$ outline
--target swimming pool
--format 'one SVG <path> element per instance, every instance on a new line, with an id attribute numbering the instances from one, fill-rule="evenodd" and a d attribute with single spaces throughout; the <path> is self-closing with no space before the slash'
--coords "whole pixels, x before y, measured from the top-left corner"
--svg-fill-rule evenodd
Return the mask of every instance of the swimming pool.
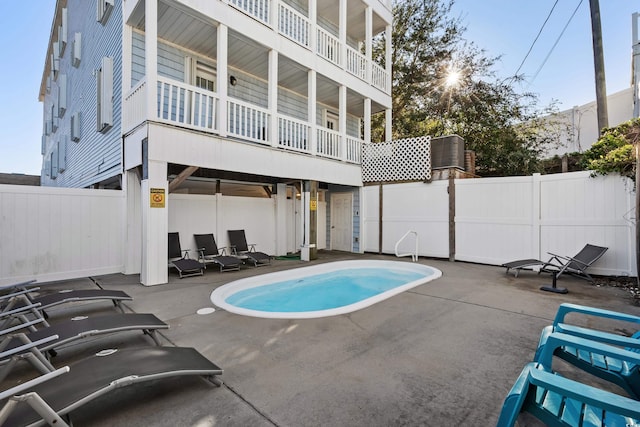
<path id="1" fill-rule="evenodd" d="M 256 276 L 231 282 L 214 290 L 211 295 L 211 301 L 217 306 L 233 313 L 254 317 L 288 319 L 316 318 L 348 313 L 367 307 L 412 288 L 440 277 L 442 273 L 438 269 L 420 264 L 396 261 L 358 260 L 333 262 Z"/>

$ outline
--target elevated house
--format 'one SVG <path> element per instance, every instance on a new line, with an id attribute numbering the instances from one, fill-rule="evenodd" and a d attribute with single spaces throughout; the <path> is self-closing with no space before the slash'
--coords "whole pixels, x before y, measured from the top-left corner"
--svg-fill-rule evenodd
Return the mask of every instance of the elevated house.
<path id="1" fill-rule="evenodd" d="M 391 0 L 57 0 L 39 96 L 43 104 L 42 169 L 41 185 L 48 186 L 122 189 L 126 196 L 126 220 L 129 226 L 125 272 L 140 273 L 143 285 L 167 283 L 167 234 L 173 193 L 233 194 L 238 192 L 285 201 L 300 195 L 305 226 L 302 232 L 303 251 L 313 251 L 314 234 L 332 234 L 339 224 L 356 224 L 330 236 L 330 248 L 359 252 L 357 229 L 360 191 L 362 187 L 361 156 L 363 144 L 371 143 L 371 115 L 384 112 L 388 137 L 391 125 Z M 290 248 L 284 236 L 296 224 L 264 224 L 271 228 L 280 227 L 270 252 L 284 255 Z M 330 201 L 332 193 L 341 209 L 331 209 L 331 217 L 319 222 L 315 216 L 318 201 Z M 371 45 L 377 36 L 386 39 L 385 52 L 374 58 Z"/>

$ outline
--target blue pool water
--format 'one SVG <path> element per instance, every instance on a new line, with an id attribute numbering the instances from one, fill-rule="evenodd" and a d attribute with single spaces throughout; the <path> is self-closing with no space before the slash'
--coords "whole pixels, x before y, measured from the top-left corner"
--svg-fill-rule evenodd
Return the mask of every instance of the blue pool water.
<path id="1" fill-rule="evenodd" d="M 391 270 L 387 268 L 368 268 L 336 271 L 268 284 L 239 291 L 227 297 L 224 301 L 231 305 L 252 310 L 271 312 L 303 312 L 325 310 L 341 307 L 356 303 L 389 290 L 424 277 L 424 273 L 402 270 Z"/>
<path id="2" fill-rule="evenodd" d="M 230 282 L 213 290 L 210 299 L 213 304 L 228 312 L 254 317 L 278 319 L 306 319 L 331 316 L 349 313 L 359 310 L 441 277 L 442 272 L 436 268 L 416 263 L 380 260 L 351 260 L 325 263 L 258 275 Z"/>

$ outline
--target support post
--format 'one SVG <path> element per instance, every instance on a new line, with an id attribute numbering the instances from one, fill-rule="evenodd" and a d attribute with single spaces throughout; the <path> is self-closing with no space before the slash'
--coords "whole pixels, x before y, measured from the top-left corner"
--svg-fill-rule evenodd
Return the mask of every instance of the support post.
<path id="1" fill-rule="evenodd" d="M 604 59 L 600 13 L 599 0 L 590 0 L 590 4 L 592 31 L 592 36 L 594 59 L 596 98 L 597 111 L 598 131 L 601 135 L 603 129 L 608 127 L 608 115 L 606 85 Z"/>

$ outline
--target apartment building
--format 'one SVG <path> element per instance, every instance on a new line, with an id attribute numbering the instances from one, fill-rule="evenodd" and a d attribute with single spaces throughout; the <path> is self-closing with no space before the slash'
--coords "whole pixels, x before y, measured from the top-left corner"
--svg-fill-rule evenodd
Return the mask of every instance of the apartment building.
<path id="1" fill-rule="evenodd" d="M 281 218 L 262 226 L 277 230 L 271 253 L 282 254 L 292 249 L 285 236 L 293 226 L 304 249 L 313 251 L 318 234 L 326 237 L 328 248 L 358 252 L 359 196 L 362 185 L 361 156 L 363 144 L 371 143 L 371 115 L 384 113 L 388 138 L 391 130 L 391 0 L 58 0 L 39 94 L 43 105 L 42 186 L 121 189 L 126 196 L 126 216 L 130 236 L 126 272 L 140 273 L 142 284 L 167 283 L 167 233 L 170 227 L 171 194 L 240 195 L 271 198 L 280 204 L 299 198 L 302 226 L 288 224 Z M 384 39 L 382 52 L 372 52 L 376 38 Z M 318 201 L 332 204 L 322 213 L 317 210 Z"/>

